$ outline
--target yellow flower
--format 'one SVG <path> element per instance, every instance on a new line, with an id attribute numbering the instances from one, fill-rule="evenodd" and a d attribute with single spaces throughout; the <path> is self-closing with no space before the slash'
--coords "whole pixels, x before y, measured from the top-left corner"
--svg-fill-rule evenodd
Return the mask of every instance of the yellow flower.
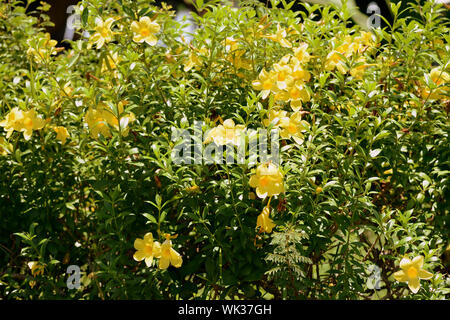
<path id="1" fill-rule="evenodd" d="M 304 70 L 301 64 L 301 61 L 295 57 L 293 57 L 290 62 L 292 70 L 292 75 L 296 81 L 296 83 L 301 83 L 301 84 L 309 81 L 311 76 L 309 72 L 306 70 Z"/>
<path id="2" fill-rule="evenodd" d="M 90 48 L 93 42 L 95 44 L 97 49 L 100 49 L 104 44 L 109 42 L 112 41 L 113 37 L 113 33 L 111 29 L 111 25 L 115 22 L 114 18 L 108 18 L 107 20 L 103 21 L 103 19 L 99 17 L 98 16 L 95 20 L 95 25 L 96 23 L 95 30 L 96 31 L 90 38 L 88 47 Z"/>
<path id="3" fill-rule="evenodd" d="M 286 102 L 290 102 L 290 105 L 293 111 L 299 111 L 302 107 L 302 102 L 308 102 L 310 99 L 310 95 L 308 91 L 304 85 L 300 82 L 296 82 L 295 84 L 287 89 L 287 91 L 283 91 L 276 94 L 275 99 L 277 100 L 281 100 Z"/>
<path id="4" fill-rule="evenodd" d="M 371 32 L 361 31 L 361 35 L 355 38 L 354 40 L 355 42 L 365 46 L 373 46 L 375 43 L 375 37 L 373 33 Z"/>
<path id="5" fill-rule="evenodd" d="M 48 59 L 51 55 L 55 55 L 61 48 L 55 48 L 57 41 L 50 38 L 50 34 L 46 33 L 42 38 L 39 38 L 37 44 L 33 38 L 26 41 L 29 46 L 27 53 L 28 55 L 34 58 L 35 62 L 39 63 Z M 36 46 L 37 48 L 33 47 Z"/>
<path id="6" fill-rule="evenodd" d="M 273 228 L 277 225 L 270 219 L 270 214 L 271 208 L 267 205 L 263 210 L 261 214 L 257 217 L 257 223 L 256 227 L 259 231 L 261 234 L 262 232 L 271 233 Z"/>
<path id="7" fill-rule="evenodd" d="M 33 276 L 34 277 L 37 275 L 41 275 L 45 272 L 44 271 L 45 266 L 41 264 L 37 261 L 31 261 L 27 264 L 30 269 Z"/>
<path id="8" fill-rule="evenodd" d="M 339 55 L 338 51 L 334 50 L 327 55 L 325 65 L 325 70 L 329 71 L 333 71 L 336 67 L 341 73 L 345 73 L 347 72 L 347 68 L 345 64 L 345 60 Z"/>
<path id="9" fill-rule="evenodd" d="M 294 77 L 292 75 L 292 71 L 291 67 L 287 64 L 284 63 L 283 59 L 279 62 L 281 63 L 274 64 L 273 69 L 274 67 L 274 72 L 276 75 L 276 88 L 278 88 L 274 91 L 282 90 L 285 90 L 292 85 L 294 81 Z"/>
<path id="10" fill-rule="evenodd" d="M 209 56 L 209 51 L 206 47 L 202 47 L 199 51 L 198 49 L 199 54 L 195 53 L 194 51 L 190 52 L 188 59 L 185 63 L 184 69 L 183 69 L 186 73 L 194 67 L 198 70 L 199 70 L 203 63 L 202 59 L 203 60 L 202 56 L 206 56 L 205 57 Z"/>
<path id="11" fill-rule="evenodd" d="M 255 90 L 260 90 L 262 94 L 262 99 L 266 99 L 269 94 L 273 91 L 273 92 L 277 92 L 276 85 L 277 80 L 277 76 L 276 73 L 272 72 L 268 72 L 263 69 L 260 73 L 258 79 L 259 80 L 253 80 L 252 85 Z"/>
<path id="12" fill-rule="evenodd" d="M 134 20 L 131 25 L 131 29 L 134 34 L 133 41 L 140 43 L 145 42 L 151 46 L 153 46 L 157 43 L 158 39 L 154 34 L 158 33 L 160 30 L 160 25 L 152 20 L 147 16 L 139 18 L 139 22 Z"/>
<path id="13" fill-rule="evenodd" d="M 267 127 L 271 124 L 275 127 L 279 127 L 280 125 L 280 121 L 285 118 L 289 119 L 287 112 L 288 111 L 280 110 L 275 108 L 271 108 L 273 109 L 270 109 L 268 114 L 268 118 L 263 120 L 263 124 Z"/>
<path id="14" fill-rule="evenodd" d="M 301 43 L 298 48 L 293 48 L 294 52 L 294 57 L 297 58 L 300 63 L 305 63 L 309 62 L 310 58 L 311 58 L 308 52 L 306 51 L 308 47 L 308 44 L 306 43 Z"/>
<path id="15" fill-rule="evenodd" d="M 134 247 L 137 251 L 134 253 L 133 257 L 136 261 L 140 261 L 145 260 L 146 266 L 151 267 L 154 258 L 159 258 L 161 255 L 161 246 L 159 242 L 153 241 L 153 237 L 152 233 L 145 234 L 143 239 L 137 238 L 134 243 Z"/>
<path id="16" fill-rule="evenodd" d="M 127 137 L 129 129 L 128 125 L 135 120 L 135 115 L 131 112 L 124 115 L 124 106 L 129 102 L 125 101 L 120 101 L 117 106 L 117 110 L 118 114 L 116 115 L 112 109 L 104 103 L 100 103 L 97 109 L 89 108 L 85 116 L 85 120 L 91 132 L 92 138 L 97 138 L 99 134 L 103 135 L 105 137 L 111 137 L 110 126 L 117 130 L 121 132 L 122 136 Z"/>
<path id="17" fill-rule="evenodd" d="M 264 164 L 260 164 L 256 170 L 256 174 L 251 176 L 249 182 L 250 186 L 256 189 L 256 193 L 259 198 L 264 198 L 267 196 L 272 197 L 270 196 L 281 194 L 279 193 L 284 192 L 283 175 L 275 164 L 269 163 Z"/>
<path id="18" fill-rule="evenodd" d="M 110 70 L 114 70 L 117 68 L 117 64 L 122 60 L 117 52 L 112 53 L 114 54 L 108 54 L 105 59 L 106 60 L 103 60 L 101 67 L 101 73 L 103 73 Z M 114 71 L 114 76 L 116 76 L 116 74 Z"/>
<path id="19" fill-rule="evenodd" d="M 432 69 L 429 74 L 431 81 L 438 87 L 432 90 L 431 92 L 429 88 L 424 88 L 422 91 L 422 97 L 426 99 L 443 99 L 448 98 L 448 93 L 450 90 L 450 75 L 446 72 L 437 67 Z M 445 95 L 447 92 L 447 96 Z"/>
<path id="20" fill-rule="evenodd" d="M 14 130 L 19 131 L 21 127 L 21 123 L 24 117 L 24 112 L 17 107 L 14 107 L 6 116 L 5 120 L 4 120 L 0 122 L 0 126 L 4 127 L 4 128 L 7 133 L 6 138 L 9 138 L 11 134 L 12 134 Z"/>
<path id="21" fill-rule="evenodd" d="M 100 133 L 102 135 L 105 137 L 111 137 L 110 129 L 109 128 L 107 122 L 104 117 L 102 110 L 98 110 L 91 108 L 89 108 L 85 115 L 85 120 L 88 125 L 89 128 L 91 133 L 91 136 L 96 139 Z"/>
<path id="22" fill-rule="evenodd" d="M 243 58 L 244 53 L 245 55 L 245 50 L 240 47 L 237 40 L 231 37 L 225 38 L 224 44 L 226 55 L 226 60 L 232 64 L 236 70 L 241 69 L 251 70 L 252 68 L 250 59 Z M 241 76 L 239 73 L 236 75 Z"/>
<path id="23" fill-rule="evenodd" d="M 303 143 L 303 139 L 304 137 L 302 132 L 309 128 L 309 123 L 301 119 L 301 112 L 295 112 L 289 118 L 285 118 L 281 119 L 280 123 L 281 129 L 280 136 L 285 139 L 288 139 L 292 137 L 295 141 L 299 144 Z"/>
<path id="24" fill-rule="evenodd" d="M 58 126 L 53 128 L 54 130 L 57 134 L 56 139 L 60 140 L 63 143 L 61 144 L 65 144 L 67 137 L 69 137 L 69 134 L 66 128 L 62 126 Z"/>
<path id="25" fill-rule="evenodd" d="M 278 24 L 276 33 L 271 35 L 266 36 L 266 38 L 270 39 L 276 42 L 280 43 L 281 46 L 289 48 L 292 47 L 292 44 L 287 40 L 285 38 L 287 35 L 287 33 L 285 29 L 283 28 Z"/>
<path id="26" fill-rule="evenodd" d="M 13 149 L 13 147 L 11 143 L 8 143 L 6 139 L 2 136 L 0 136 L 0 155 L 2 155 L 4 156 L 10 153 Z"/>
<path id="27" fill-rule="evenodd" d="M 236 125 L 232 119 L 228 119 L 223 122 L 223 125 L 220 125 L 210 130 L 206 136 L 204 142 L 205 144 L 209 143 L 213 141 L 218 145 L 225 145 L 230 144 L 238 146 L 241 144 L 241 140 L 243 136 L 245 129 L 246 129 L 244 125 Z"/>
<path id="28" fill-rule="evenodd" d="M 183 261 L 181 255 L 176 251 L 172 248 L 172 241 L 170 240 L 171 236 L 168 234 L 165 235 L 166 240 L 162 243 L 161 248 L 161 256 L 159 262 L 159 268 L 162 269 L 166 269 L 168 268 L 170 264 L 177 268 L 181 267 Z"/>
<path id="29" fill-rule="evenodd" d="M 25 140 L 29 140 L 34 130 L 42 129 L 46 122 L 46 121 L 36 115 L 34 109 L 29 110 L 25 112 L 16 107 L 7 114 L 6 119 L 0 122 L 0 126 L 3 126 L 7 132 L 7 138 L 11 135 L 14 130 L 17 131 L 23 132 Z"/>
<path id="30" fill-rule="evenodd" d="M 356 79 L 361 80 L 363 79 L 364 72 L 367 67 L 374 65 L 375 64 L 367 64 L 364 58 L 362 57 L 357 60 L 358 63 L 363 63 L 359 65 L 355 67 L 354 67 L 350 70 L 350 74 Z"/>
<path id="31" fill-rule="evenodd" d="M 409 258 L 405 257 L 400 261 L 400 266 L 401 270 L 394 273 L 394 277 L 397 281 L 402 282 L 407 282 L 410 289 L 413 293 L 417 293 L 420 288 L 420 279 L 427 280 L 431 279 L 433 275 L 429 272 L 423 269 L 424 258 L 421 256 L 417 256 L 411 261 Z"/>

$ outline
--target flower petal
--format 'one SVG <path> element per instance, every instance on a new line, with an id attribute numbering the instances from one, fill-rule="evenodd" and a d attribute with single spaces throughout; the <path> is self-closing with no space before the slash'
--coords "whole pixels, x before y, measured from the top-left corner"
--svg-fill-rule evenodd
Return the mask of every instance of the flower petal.
<path id="1" fill-rule="evenodd" d="M 137 251 L 133 256 L 134 260 L 139 261 L 143 261 L 141 260 L 145 259 L 145 253 L 142 251 Z"/>
<path id="2" fill-rule="evenodd" d="M 417 293 L 420 288 L 420 282 L 419 278 L 414 278 L 409 280 L 408 285 L 411 290 L 413 293 Z"/>
<path id="3" fill-rule="evenodd" d="M 137 250 L 142 250 L 144 248 L 145 244 L 144 240 L 139 238 L 137 238 L 134 243 L 134 248 Z"/>
<path id="4" fill-rule="evenodd" d="M 408 281 L 408 277 L 407 276 L 403 270 L 402 270 L 395 272 L 393 275 L 396 280 L 400 282 L 406 282 Z"/>
<path id="5" fill-rule="evenodd" d="M 400 268 L 405 269 L 411 266 L 411 262 L 412 263 L 410 259 L 405 257 L 400 261 Z"/>
<path id="6" fill-rule="evenodd" d="M 421 269 L 420 271 L 419 269 L 418 275 L 420 279 L 428 280 L 432 278 L 433 276 L 433 274 L 425 270 Z"/>
<path id="7" fill-rule="evenodd" d="M 418 256 L 416 257 L 412 260 L 412 264 L 418 269 L 421 269 L 423 265 L 424 261 L 424 257 L 422 256 Z"/>
<path id="8" fill-rule="evenodd" d="M 159 261 L 159 269 L 167 269 L 169 266 L 170 262 L 169 258 L 161 257 Z"/>
<path id="9" fill-rule="evenodd" d="M 147 267 L 151 267 L 152 265 L 153 260 L 153 256 L 149 256 L 151 257 L 147 257 L 145 258 L 145 262 L 147 266 Z"/>
<path id="10" fill-rule="evenodd" d="M 171 249 L 170 254 L 170 261 L 173 266 L 177 268 L 181 267 L 182 263 L 182 258 L 180 254 L 173 249 Z"/>

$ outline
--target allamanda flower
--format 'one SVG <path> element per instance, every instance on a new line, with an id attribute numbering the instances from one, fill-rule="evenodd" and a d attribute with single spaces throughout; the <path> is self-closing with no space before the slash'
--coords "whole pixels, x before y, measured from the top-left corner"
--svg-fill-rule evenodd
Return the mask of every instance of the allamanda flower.
<path id="1" fill-rule="evenodd" d="M 309 123 L 301 119 L 301 112 L 295 112 L 289 118 L 285 118 L 281 119 L 280 123 L 281 129 L 280 136 L 283 138 L 288 139 L 292 137 L 298 144 L 302 144 L 304 136 L 302 132 L 309 128 Z"/>
<path id="2" fill-rule="evenodd" d="M 400 266 L 401 270 L 394 273 L 394 278 L 398 281 L 403 282 L 407 282 L 408 286 L 413 293 L 417 293 L 420 288 L 420 279 L 428 280 L 432 278 L 433 274 L 423 269 L 422 269 L 424 261 L 423 256 L 417 256 L 411 261 L 409 258 L 405 257 L 400 261 Z"/>
<path id="3" fill-rule="evenodd" d="M 161 255 L 161 246 L 159 242 L 153 241 L 153 237 L 152 233 L 145 234 L 143 239 L 137 238 L 134 243 L 134 248 L 137 250 L 133 256 L 136 261 L 140 261 L 145 260 L 146 266 L 151 267 L 154 258 L 159 258 Z"/>
<path id="4" fill-rule="evenodd" d="M 277 92 L 277 87 L 276 85 L 278 80 L 277 78 L 277 74 L 273 72 L 268 72 L 264 69 L 262 69 L 257 80 L 254 80 L 252 83 L 253 88 L 256 90 L 260 90 L 262 94 L 262 99 L 266 99 L 268 95 L 272 92 Z"/>
<path id="5" fill-rule="evenodd" d="M 140 43 L 145 42 L 151 46 L 153 46 L 158 42 L 158 38 L 154 35 L 160 31 L 160 25 L 157 23 L 151 20 L 148 16 L 144 16 L 139 19 L 139 21 L 133 21 L 131 25 L 131 29 L 134 34 L 133 41 Z"/>
<path id="6" fill-rule="evenodd" d="M 95 31 L 96 31 L 90 38 L 88 47 L 90 47 L 93 43 L 95 44 L 97 49 L 100 49 L 104 44 L 109 42 L 112 41 L 113 37 L 113 32 L 111 29 L 111 27 L 114 22 L 114 18 L 108 18 L 104 22 L 102 18 L 98 17 L 95 20 Z"/>
<path id="7" fill-rule="evenodd" d="M 166 240 L 162 243 L 161 248 L 161 256 L 159 262 L 159 268 L 162 269 L 166 269 L 171 265 L 172 265 L 177 268 L 181 267 L 182 263 L 182 258 L 180 254 L 172 248 L 172 242 L 170 239 L 175 237 L 171 237 L 169 234 L 165 234 L 165 236 Z"/>
<path id="8" fill-rule="evenodd" d="M 31 261 L 27 264 L 30 269 L 33 276 L 34 277 L 38 275 L 42 275 L 44 272 L 45 266 L 41 264 L 37 261 Z"/>
<path id="9" fill-rule="evenodd" d="M 16 131 L 23 132 L 25 140 L 29 140 L 32 136 L 33 130 L 38 130 L 43 128 L 46 122 L 46 121 L 36 115 L 35 110 L 31 109 L 27 111 L 23 111 L 16 107 L 7 114 L 6 119 L 0 122 L 0 126 L 3 126 L 7 132 L 7 138 L 11 135 L 14 130 Z"/>
<path id="10" fill-rule="evenodd" d="M 443 99 L 448 98 L 448 93 L 450 90 L 450 75 L 446 72 L 437 67 L 432 69 L 429 74 L 429 77 L 434 84 L 438 87 L 430 91 L 429 87 L 422 90 L 422 97 L 426 99 Z M 444 94 L 447 93 L 447 96 Z"/>
<path id="11" fill-rule="evenodd" d="M 270 219 L 270 213 L 271 209 L 269 205 L 267 205 L 263 210 L 261 214 L 257 217 L 257 223 L 256 227 L 259 231 L 261 234 L 262 232 L 271 233 L 273 228 L 277 225 Z"/>
<path id="12" fill-rule="evenodd" d="M 66 140 L 69 136 L 68 130 L 64 127 L 62 126 L 58 126 L 53 128 L 56 133 L 57 134 L 56 139 L 60 140 L 63 143 L 61 144 L 65 144 Z"/>
<path id="13" fill-rule="evenodd" d="M 283 175 L 279 169 L 275 164 L 271 163 L 265 163 L 258 166 L 256 170 L 256 174 L 251 176 L 249 182 L 250 186 L 256 189 L 256 193 L 259 198 L 264 198 L 267 196 L 277 195 L 284 191 Z"/>
<path id="14" fill-rule="evenodd" d="M 237 146 L 241 144 L 241 140 L 243 136 L 245 129 L 246 129 L 244 125 L 236 125 L 232 119 L 228 119 L 223 122 L 223 125 L 220 125 L 210 130 L 206 136 L 204 143 L 209 143 L 213 141 L 218 145 L 224 145 L 231 144 Z"/>
<path id="15" fill-rule="evenodd" d="M 287 31 L 278 24 L 276 33 L 265 37 L 279 43 L 282 47 L 290 48 L 293 45 L 286 39 L 285 39 L 287 35 Z"/>

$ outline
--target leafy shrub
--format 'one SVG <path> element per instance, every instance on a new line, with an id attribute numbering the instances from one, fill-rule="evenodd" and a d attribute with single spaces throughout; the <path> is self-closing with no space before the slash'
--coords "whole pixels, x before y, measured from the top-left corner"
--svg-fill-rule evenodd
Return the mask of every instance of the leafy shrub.
<path id="1" fill-rule="evenodd" d="M 79 18 L 78 33 L 90 35 L 71 42 L 71 49 L 61 50 L 43 29 L 48 23 L 44 4 L 38 17 L 29 16 L 15 1 L 0 2 L 0 87 L 1 91 L 0 184 L 0 251 L 2 296 L 10 299 L 61 298 L 90 299 L 238 299 L 376 299 L 381 298 L 442 299 L 448 296 L 449 131 L 449 42 L 448 21 L 441 6 L 428 2 L 422 7 L 412 4 L 408 10 L 420 13 L 420 18 L 399 18 L 399 5 L 393 5 L 394 22 L 388 28 L 363 31 L 359 25 L 349 27 L 350 12 L 307 3 L 303 12 L 291 12 L 289 4 L 273 1 L 270 9 L 256 1 L 243 1 L 239 8 L 196 0 L 193 20 L 199 27 L 188 42 L 170 7 L 149 5 L 147 1 L 120 1 L 84 0 L 76 7 Z M 254 141 L 249 129 L 265 128 L 280 133 L 280 163 L 257 160 L 248 149 L 242 163 L 175 163 L 173 153 L 180 145 L 173 133 L 179 129 L 195 134 L 194 120 L 203 122 L 197 129 L 206 139 L 197 142 L 203 147 Z M 81 270 L 81 287 L 73 291 L 66 286 L 68 265 L 78 265 Z"/>

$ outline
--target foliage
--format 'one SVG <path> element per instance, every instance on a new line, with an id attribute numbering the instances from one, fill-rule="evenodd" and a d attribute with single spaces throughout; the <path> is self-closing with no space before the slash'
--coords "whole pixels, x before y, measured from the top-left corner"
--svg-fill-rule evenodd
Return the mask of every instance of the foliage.
<path id="1" fill-rule="evenodd" d="M 394 22 L 388 28 L 364 32 L 360 26 L 349 26 L 350 13 L 327 6 L 304 4 L 305 10 L 294 13 L 286 1 L 271 0 L 270 9 L 256 1 L 243 1 L 238 9 L 212 1 L 194 1 L 198 12 L 191 15 L 198 28 L 189 43 L 169 6 L 157 7 L 147 1 L 82 0 L 78 5 L 80 40 L 70 41 L 71 49 L 60 50 L 43 29 L 49 22 L 43 4 L 37 16 L 27 15 L 17 1 L 0 1 L 0 116 L 2 128 L 0 134 L 0 297 L 11 299 L 273 299 L 445 299 L 449 295 L 448 260 L 449 162 L 449 22 L 441 5 L 428 2 L 419 9 L 414 3 L 407 10 L 420 13 L 420 18 L 399 18 L 398 5 L 393 5 Z M 202 134 L 214 127 L 213 141 L 217 141 L 231 118 L 233 134 L 240 135 L 241 129 L 269 128 L 281 132 L 280 167 L 265 169 L 247 154 L 244 163 L 174 163 L 172 152 L 179 143 L 171 137 L 175 129 L 186 129 L 193 134 L 194 121 L 203 121 Z M 420 282 L 421 289 L 415 294 L 393 277 L 403 257 L 424 256 L 424 268 L 434 276 Z M 81 288 L 68 290 L 66 269 L 70 264 L 81 267 Z M 378 291 L 367 284 L 373 264 L 380 268 L 381 283 Z M 271 189 L 258 170 L 270 170 Z M 170 261 L 170 252 L 183 258 Z M 154 252 L 144 251 L 153 244 Z"/>

